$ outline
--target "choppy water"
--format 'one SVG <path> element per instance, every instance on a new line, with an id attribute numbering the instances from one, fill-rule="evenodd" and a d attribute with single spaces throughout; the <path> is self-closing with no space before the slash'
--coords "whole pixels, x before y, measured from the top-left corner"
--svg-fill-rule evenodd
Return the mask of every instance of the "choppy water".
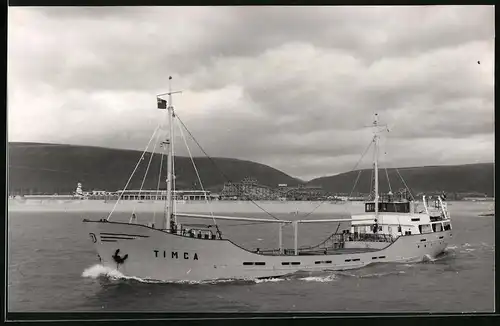
<path id="1" fill-rule="evenodd" d="M 345 272 L 306 273 L 283 279 L 189 283 L 149 283 L 133 277 L 125 277 L 115 270 L 109 270 L 97 264 L 96 255 L 81 222 L 82 213 L 9 213 L 8 284 L 8 310 L 17 312 L 34 311 L 95 311 L 230 312 L 324 311 L 373 312 L 451 312 L 494 311 L 494 217 L 478 217 L 479 213 L 488 210 L 490 203 L 476 203 L 454 202 L 450 207 L 454 229 L 452 242 L 442 257 L 419 264 L 379 264 Z M 259 225 L 231 226 L 227 223 L 220 229 L 232 239 L 248 248 L 277 246 L 277 227 Z M 338 226 L 312 225 L 300 229 L 301 245 L 318 243 Z M 285 244 L 292 246 L 290 229 L 285 235 Z M 92 213 L 85 217 L 102 218 L 100 214 Z"/>

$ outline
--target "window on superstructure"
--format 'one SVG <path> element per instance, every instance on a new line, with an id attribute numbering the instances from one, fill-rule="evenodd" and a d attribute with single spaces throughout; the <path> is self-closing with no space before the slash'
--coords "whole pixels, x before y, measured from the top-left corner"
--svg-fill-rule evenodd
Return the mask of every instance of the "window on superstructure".
<path id="1" fill-rule="evenodd" d="M 432 229 L 430 225 L 428 224 L 423 224 L 418 226 L 419 228 L 419 230 L 421 234 L 428 233 L 432 232 Z"/>
<path id="2" fill-rule="evenodd" d="M 432 224 L 433 231 L 436 232 L 441 232 L 442 230 L 442 224 L 440 223 L 434 223 L 436 224 Z"/>

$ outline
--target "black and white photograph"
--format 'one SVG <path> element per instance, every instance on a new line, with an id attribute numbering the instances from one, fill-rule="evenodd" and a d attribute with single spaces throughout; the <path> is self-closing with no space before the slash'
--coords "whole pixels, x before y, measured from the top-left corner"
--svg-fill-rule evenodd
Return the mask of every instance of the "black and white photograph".
<path id="1" fill-rule="evenodd" d="M 6 233 L 7 313 L 65 312 L 146 313 L 443 313 L 454 314 L 495 312 L 494 77 L 495 7 L 484 5 L 434 5 L 430 6 L 33 6 L 8 7 L 7 36 L 7 220 Z"/>

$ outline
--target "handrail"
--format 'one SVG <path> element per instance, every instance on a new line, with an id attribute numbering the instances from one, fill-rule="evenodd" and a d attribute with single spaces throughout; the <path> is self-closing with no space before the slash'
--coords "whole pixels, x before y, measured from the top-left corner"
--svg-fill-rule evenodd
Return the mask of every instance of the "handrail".
<path id="1" fill-rule="evenodd" d="M 331 235 L 326 239 L 322 242 L 316 245 L 304 247 L 299 248 L 299 252 L 301 250 L 321 249 L 334 248 L 335 244 L 339 244 L 349 242 L 359 241 L 378 242 L 393 242 L 398 238 L 395 238 L 391 235 L 386 234 L 382 234 L 360 233 L 356 234 L 350 233 L 342 233 L 340 234 L 336 233 Z M 331 246 L 324 245 L 329 243 L 327 242 L 331 242 Z"/>

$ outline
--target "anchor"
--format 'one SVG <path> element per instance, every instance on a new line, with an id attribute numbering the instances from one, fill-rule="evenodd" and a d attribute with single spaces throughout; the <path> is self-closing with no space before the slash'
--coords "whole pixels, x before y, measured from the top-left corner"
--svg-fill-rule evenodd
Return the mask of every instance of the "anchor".
<path id="1" fill-rule="evenodd" d="M 128 254 L 126 254 L 122 257 L 119 255 L 120 249 L 117 249 L 112 257 L 117 264 L 117 269 L 120 264 L 123 264 L 128 257 Z"/>

